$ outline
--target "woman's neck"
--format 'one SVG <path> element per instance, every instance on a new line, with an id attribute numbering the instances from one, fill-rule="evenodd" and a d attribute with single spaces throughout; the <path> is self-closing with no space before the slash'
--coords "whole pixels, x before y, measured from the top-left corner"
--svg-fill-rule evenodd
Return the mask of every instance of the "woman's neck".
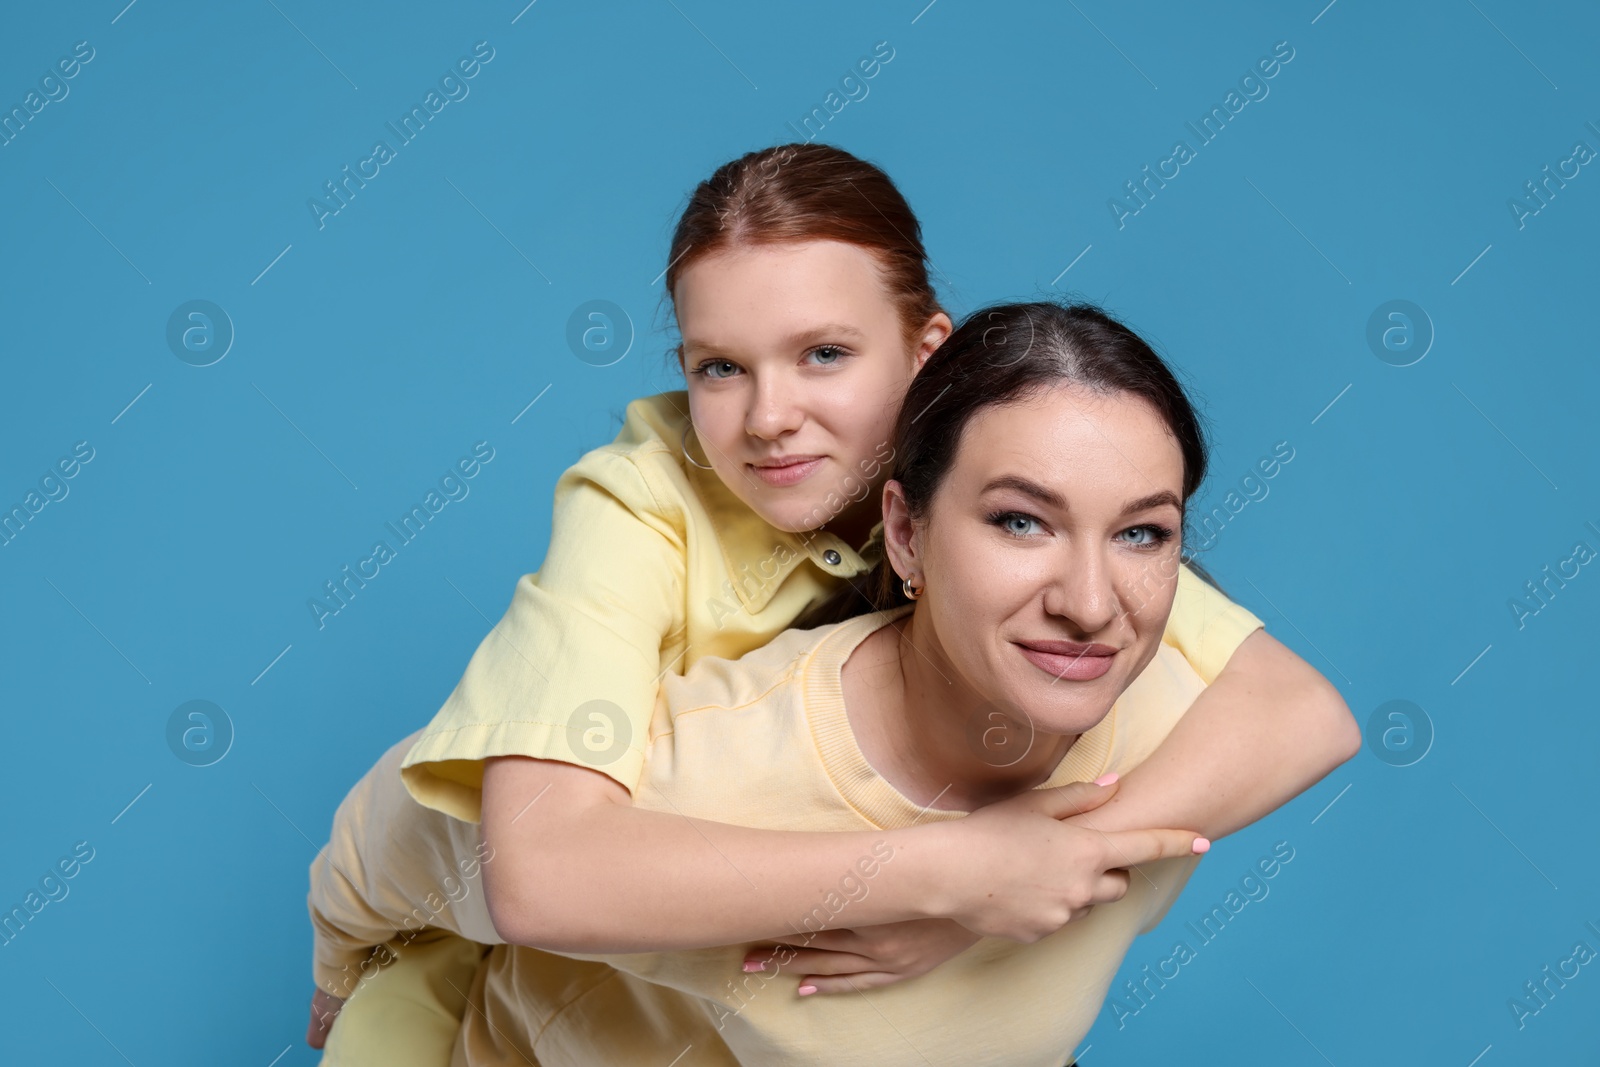
<path id="1" fill-rule="evenodd" d="M 917 804 L 939 810 L 969 811 L 1020 793 L 1047 780 L 1078 737 L 1036 733 L 1023 715 L 1007 714 L 963 682 L 926 626 L 919 633 L 914 613 L 875 631 L 854 650 L 842 668 L 841 678 L 847 717 L 859 747 L 871 767 L 897 790 Z"/>

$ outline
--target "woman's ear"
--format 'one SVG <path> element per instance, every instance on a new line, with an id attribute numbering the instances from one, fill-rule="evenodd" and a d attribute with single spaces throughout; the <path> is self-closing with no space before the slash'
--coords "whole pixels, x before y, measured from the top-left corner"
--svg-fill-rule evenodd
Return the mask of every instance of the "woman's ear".
<path id="1" fill-rule="evenodd" d="M 911 578 L 914 584 L 921 584 L 921 564 L 919 559 L 920 539 L 901 485 L 898 481 L 892 479 L 885 483 L 883 490 L 884 542 L 886 556 L 890 565 L 901 579 Z"/>
<path id="2" fill-rule="evenodd" d="M 930 318 L 923 332 L 916 356 L 916 366 L 919 371 L 935 351 L 953 331 L 953 322 L 945 312 L 941 311 Z"/>

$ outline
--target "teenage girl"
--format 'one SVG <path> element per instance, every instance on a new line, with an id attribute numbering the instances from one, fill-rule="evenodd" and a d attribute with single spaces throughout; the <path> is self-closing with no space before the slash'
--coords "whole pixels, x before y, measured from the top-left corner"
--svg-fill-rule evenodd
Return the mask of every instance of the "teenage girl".
<path id="1" fill-rule="evenodd" d="M 675 306 L 688 391 L 634 402 L 618 441 L 587 456 L 560 479 L 546 564 L 520 582 L 506 616 L 479 648 L 455 692 L 405 758 L 404 783 L 418 802 L 468 823 L 480 821 L 495 875 L 477 895 L 443 908 L 486 905 L 493 929 L 459 923 L 484 938 L 565 951 L 622 953 L 778 939 L 861 849 L 851 834 L 772 832 L 633 808 L 659 679 L 707 656 L 734 658 L 764 644 L 881 557 L 877 494 L 894 461 L 890 435 L 911 378 L 952 329 L 929 284 L 917 219 L 884 173 L 836 148 L 797 144 L 751 154 L 724 166 L 696 190 L 675 232 L 665 279 Z M 1181 825 L 1213 838 L 1236 830 L 1290 799 L 1354 752 L 1360 738 L 1343 702 L 1323 678 L 1209 586 L 1182 568 L 1165 637 L 1210 685 L 1164 743 L 1092 815 L 1097 830 Z M 880 985 L 927 972 L 989 933 L 1038 929 L 1038 888 L 1091 885 L 1116 860 L 1084 845 L 1100 835 L 1021 806 L 936 836 L 917 826 L 888 832 L 897 854 L 914 855 L 853 911 L 852 927 L 811 939 L 800 961 L 807 983 L 826 993 Z M 444 1064 L 480 949 L 446 939 L 410 941 L 341 1016 L 334 1046 L 348 1062 Z M 319 957 L 310 1041 L 320 1045 L 324 1020 L 363 979 L 362 958 L 350 945 Z M 970 874 L 974 855 L 986 857 L 984 893 L 944 905 L 971 925 L 924 919 L 936 888 Z M 988 746 L 987 709 L 973 708 L 974 736 Z M 435 928 L 452 926 L 428 903 Z"/>

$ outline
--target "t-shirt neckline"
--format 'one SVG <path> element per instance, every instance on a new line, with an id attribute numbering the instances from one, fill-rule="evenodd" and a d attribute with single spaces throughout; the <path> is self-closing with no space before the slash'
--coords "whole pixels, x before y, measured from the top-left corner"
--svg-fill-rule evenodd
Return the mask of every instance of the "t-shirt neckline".
<path id="1" fill-rule="evenodd" d="M 842 797 L 865 819 L 884 830 L 907 827 L 917 823 L 962 817 L 967 813 L 922 807 L 904 795 L 873 768 L 860 748 L 849 721 L 842 692 L 842 667 L 853 651 L 871 634 L 909 614 L 913 605 L 862 615 L 840 624 L 815 647 L 803 668 L 803 695 L 812 737 L 829 778 Z M 1116 703 L 1103 720 L 1081 735 L 1048 778 L 1035 789 L 1048 789 L 1099 777 L 1107 768 L 1115 734 L 1118 707 Z"/>

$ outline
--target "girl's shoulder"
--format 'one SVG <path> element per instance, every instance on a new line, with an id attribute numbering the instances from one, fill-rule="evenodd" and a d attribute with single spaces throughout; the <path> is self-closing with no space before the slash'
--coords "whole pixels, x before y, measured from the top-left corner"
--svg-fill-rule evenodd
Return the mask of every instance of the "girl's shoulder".
<path id="1" fill-rule="evenodd" d="M 698 492 L 687 473 L 680 443 L 690 427 L 686 392 L 676 391 L 639 398 L 628 403 L 622 426 L 613 441 L 588 451 L 561 475 L 556 488 L 557 500 L 576 491 L 598 488 L 617 499 L 634 512 L 680 517 L 686 502 Z"/>
<path id="2" fill-rule="evenodd" d="M 682 442 L 692 425 L 689 417 L 687 394 L 681 390 L 637 398 L 627 405 L 621 427 L 613 440 L 586 453 L 576 465 L 581 465 L 593 457 L 600 457 L 667 465 L 680 471 L 684 465 Z"/>
<path id="3" fill-rule="evenodd" d="M 685 454 L 686 439 L 692 430 L 686 391 L 674 391 L 636 399 L 628 404 L 622 428 L 611 443 L 589 451 L 562 475 L 555 488 L 558 507 L 564 497 L 597 489 L 621 502 L 638 517 L 650 521 L 660 519 L 682 536 L 693 528 L 709 542 L 723 543 L 731 553 L 728 564 L 730 574 L 752 551 L 757 559 L 771 553 L 776 531 L 734 494 L 715 472 Z"/>
<path id="4" fill-rule="evenodd" d="M 688 397 L 686 391 L 678 390 L 637 398 L 628 404 L 621 429 L 610 447 L 653 454 L 664 450 L 681 456 L 680 445 L 690 426 Z"/>

